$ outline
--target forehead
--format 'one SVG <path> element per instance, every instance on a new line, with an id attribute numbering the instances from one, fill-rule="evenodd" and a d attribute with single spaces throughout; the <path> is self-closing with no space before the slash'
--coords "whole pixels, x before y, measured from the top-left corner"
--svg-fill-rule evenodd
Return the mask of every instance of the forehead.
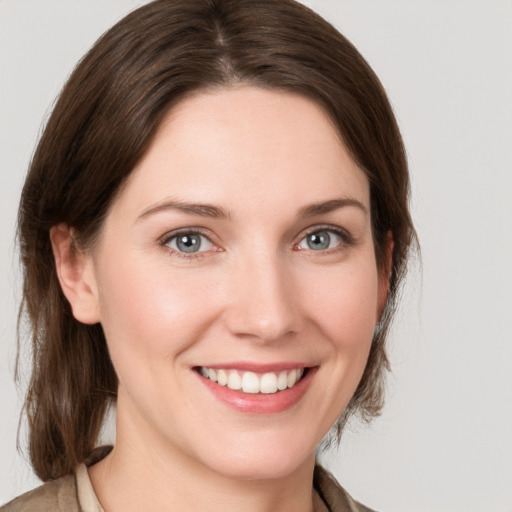
<path id="1" fill-rule="evenodd" d="M 128 195 L 130 206 L 144 209 L 149 202 L 163 200 L 170 195 L 197 202 L 220 203 L 228 208 L 256 202 L 260 205 L 274 206 L 278 203 L 298 206 L 302 203 L 322 201 L 331 196 L 351 195 L 369 207 L 369 189 L 366 177 L 349 155 L 337 130 L 320 105 L 301 95 L 246 86 L 235 88 L 201 92 L 181 101 L 168 113 L 145 155 L 134 170 L 121 196 Z"/>

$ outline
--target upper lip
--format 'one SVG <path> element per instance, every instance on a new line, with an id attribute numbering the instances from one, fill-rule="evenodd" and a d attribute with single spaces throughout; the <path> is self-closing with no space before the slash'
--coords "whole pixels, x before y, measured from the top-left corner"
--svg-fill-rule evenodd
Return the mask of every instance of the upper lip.
<path id="1" fill-rule="evenodd" d="M 204 367 L 219 370 L 221 369 L 226 370 L 235 370 L 248 371 L 256 373 L 260 373 L 277 372 L 301 368 L 308 368 L 316 366 L 316 363 L 292 361 L 269 363 L 258 363 L 246 361 L 241 361 L 237 362 L 231 362 L 217 363 L 213 364 L 209 363 L 202 365 L 198 365 L 197 368 Z"/>

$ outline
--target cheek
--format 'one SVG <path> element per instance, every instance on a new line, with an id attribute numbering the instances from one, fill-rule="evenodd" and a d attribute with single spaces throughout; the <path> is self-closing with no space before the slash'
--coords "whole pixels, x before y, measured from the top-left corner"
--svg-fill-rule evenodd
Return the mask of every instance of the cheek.
<path id="1" fill-rule="evenodd" d="M 135 260 L 118 262 L 106 260 L 101 272 L 100 305 L 101 320 L 113 359 L 128 359 L 135 351 L 138 357 L 150 359 L 152 355 L 158 355 L 153 364 L 167 361 L 186 349 L 195 342 L 211 321 L 215 314 L 213 310 L 215 286 L 205 286 L 204 278 L 201 274 L 183 269 L 179 272 L 171 272 L 165 264 L 149 264 Z"/>
<path id="2" fill-rule="evenodd" d="M 375 326 L 378 319 L 378 301 L 379 285 L 376 268 L 369 257 L 368 261 L 362 261 L 357 265 L 341 266 L 335 270 L 331 268 L 321 273 L 316 273 L 313 280 L 304 283 L 306 289 L 317 291 L 310 294 L 309 305 L 310 314 L 317 326 L 336 348 L 345 351 L 366 351 L 372 339 Z"/>

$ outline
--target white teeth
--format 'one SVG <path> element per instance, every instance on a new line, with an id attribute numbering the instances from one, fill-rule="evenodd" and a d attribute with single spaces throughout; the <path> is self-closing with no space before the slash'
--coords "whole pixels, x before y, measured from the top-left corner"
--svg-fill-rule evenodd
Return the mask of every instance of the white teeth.
<path id="1" fill-rule="evenodd" d="M 278 387 L 277 382 L 278 384 L 278 379 L 275 373 L 267 373 L 262 376 L 259 384 L 260 392 L 263 393 L 268 394 L 277 392 Z"/>
<path id="2" fill-rule="evenodd" d="M 258 376 L 252 372 L 245 372 L 242 379 L 242 390 L 246 393 L 259 393 L 260 389 Z"/>
<path id="3" fill-rule="evenodd" d="M 223 385 L 221 386 L 226 386 L 228 382 L 228 376 L 225 370 L 219 370 L 217 373 L 217 380 L 218 384 Z"/>
<path id="4" fill-rule="evenodd" d="M 200 367 L 199 371 L 202 376 L 222 386 L 226 386 L 233 390 L 241 390 L 245 393 L 256 394 L 256 393 L 271 394 L 293 387 L 300 379 L 304 372 L 304 368 L 300 368 L 289 370 L 285 370 L 278 373 L 272 372 L 268 372 L 264 374 L 256 374 L 255 372 L 219 369 L 220 370 L 204 367 Z"/>
<path id="5" fill-rule="evenodd" d="M 291 370 L 288 375 L 287 381 L 288 387 L 293 387 L 295 384 L 297 380 L 297 374 L 296 370 Z"/>
<path id="6" fill-rule="evenodd" d="M 283 390 L 287 388 L 288 386 L 288 381 L 287 372 L 283 371 L 279 373 L 279 376 L 277 382 L 277 386 L 279 390 Z"/>
<path id="7" fill-rule="evenodd" d="M 240 390 L 242 387 L 242 379 L 239 374 L 235 371 L 230 371 L 229 374 L 227 385 L 227 387 L 233 390 Z"/>

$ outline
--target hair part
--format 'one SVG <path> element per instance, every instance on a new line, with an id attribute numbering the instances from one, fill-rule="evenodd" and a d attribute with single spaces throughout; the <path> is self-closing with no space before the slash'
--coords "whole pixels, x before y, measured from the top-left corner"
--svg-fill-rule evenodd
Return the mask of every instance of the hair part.
<path id="1" fill-rule="evenodd" d="M 29 429 L 29 452 L 35 472 L 43 480 L 51 480 L 72 472 L 94 449 L 107 406 L 116 398 L 117 380 L 101 325 L 86 325 L 76 321 L 59 285 L 49 235 L 50 227 L 63 222 L 75 230 L 78 247 L 87 248 L 94 244 L 109 208 L 137 163 L 142 159 L 167 112 L 184 97 L 199 91 L 245 84 L 301 94 L 319 103 L 334 122 L 350 154 L 369 179 L 372 224 L 377 264 L 381 272 L 386 268 L 386 253 L 390 232 L 394 243 L 387 306 L 375 334 L 362 380 L 336 427 L 338 437 L 346 420 L 356 412 L 367 421 L 379 414 L 383 404 L 383 376 L 389 365 L 384 345 L 406 265 L 407 255 L 415 234 L 408 208 L 409 182 L 405 151 L 396 121 L 384 89 L 370 67 L 349 41 L 313 11 L 291 0 L 157 0 L 132 12 L 101 37 L 75 69 L 63 89 L 46 126 L 32 160 L 21 197 L 18 220 L 18 236 L 24 272 L 22 313 L 28 317 L 32 331 L 32 373 L 25 403 Z"/>

